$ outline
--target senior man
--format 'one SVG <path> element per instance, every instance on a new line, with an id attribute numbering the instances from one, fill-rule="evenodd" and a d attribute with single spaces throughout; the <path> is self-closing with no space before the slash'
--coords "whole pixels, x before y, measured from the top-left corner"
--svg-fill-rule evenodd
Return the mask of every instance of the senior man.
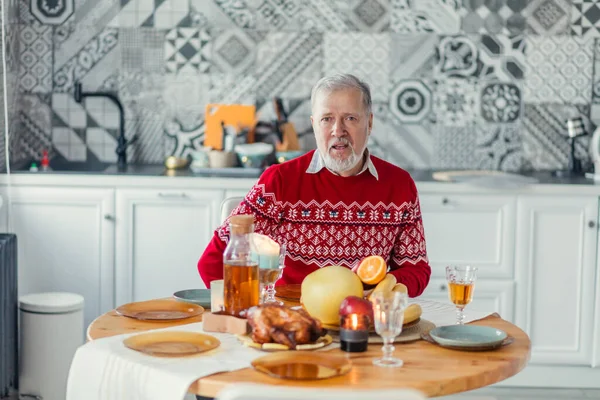
<path id="1" fill-rule="evenodd" d="M 419 296 L 429 283 L 431 270 L 428 261 L 418 193 L 414 181 L 406 171 L 370 154 L 366 146 L 373 124 L 370 89 L 366 83 L 348 73 L 323 78 L 316 83 L 311 94 L 312 115 L 311 120 L 318 148 L 290 161 L 269 167 L 262 175 L 231 215 L 252 213 L 255 217 L 255 231 L 287 245 L 286 266 L 280 283 L 301 283 L 305 276 L 319 268 L 330 265 L 341 265 L 352 269 L 367 255 L 380 255 L 385 259 L 392 274 L 406 286 L 410 297 Z M 211 241 L 198 262 L 200 276 L 208 287 L 211 281 L 223 278 L 223 253 L 229 237 L 229 218 L 215 232 Z"/>

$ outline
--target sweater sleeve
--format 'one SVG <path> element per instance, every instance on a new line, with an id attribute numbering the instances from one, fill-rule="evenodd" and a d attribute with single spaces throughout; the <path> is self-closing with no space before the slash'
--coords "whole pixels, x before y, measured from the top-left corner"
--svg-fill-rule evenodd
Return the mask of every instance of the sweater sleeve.
<path id="1" fill-rule="evenodd" d="M 254 214 L 254 231 L 274 238 L 276 229 L 281 219 L 282 205 L 280 200 L 281 184 L 280 172 L 277 166 L 270 166 L 261 176 L 258 181 L 246 195 L 243 201 L 235 208 L 227 219 L 215 230 L 212 238 L 198 262 L 197 266 L 200 276 L 208 289 L 211 281 L 223 279 L 223 254 L 229 239 L 229 221 L 231 216 L 241 214 Z"/>
<path id="2" fill-rule="evenodd" d="M 422 294 L 422 293 L 429 283 L 431 272 L 426 250 L 426 244 L 419 199 L 416 187 L 411 178 L 411 199 L 408 205 L 408 209 L 404 213 L 402 225 L 393 248 L 390 264 L 390 272 L 396 277 L 398 282 L 402 283 L 407 286 L 409 297 L 416 297 Z"/>

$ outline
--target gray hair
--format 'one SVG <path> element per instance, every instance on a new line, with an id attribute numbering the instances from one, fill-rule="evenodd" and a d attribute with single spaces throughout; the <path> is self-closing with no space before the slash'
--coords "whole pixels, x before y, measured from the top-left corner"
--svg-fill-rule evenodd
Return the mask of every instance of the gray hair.
<path id="1" fill-rule="evenodd" d="M 372 103 L 370 89 L 369 85 L 352 74 L 336 74 L 331 76 L 321 78 L 314 86 L 311 92 L 311 108 L 314 107 L 316 96 L 319 92 L 325 91 L 330 93 L 337 90 L 350 89 L 357 89 L 361 92 L 364 106 L 369 115 L 372 111 Z"/>

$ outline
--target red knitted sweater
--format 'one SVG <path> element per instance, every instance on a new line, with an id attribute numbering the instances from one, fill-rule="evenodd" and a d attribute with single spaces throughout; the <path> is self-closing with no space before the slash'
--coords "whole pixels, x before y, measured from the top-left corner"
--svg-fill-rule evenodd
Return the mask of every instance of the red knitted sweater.
<path id="1" fill-rule="evenodd" d="M 404 170 L 371 155 L 371 160 L 377 171 L 378 180 L 367 170 L 357 176 L 345 177 L 337 176 L 325 168 L 316 173 L 305 173 L 315 152 L 311 152 L 282 164 L 271 166 L 266 170 L 232 214 L 254 213 L 255 217 L 255 231 L 269 236 L 278 242 L 287 244 L 286 266 L 282 278 L 278 283 L 300 283 L 307 274 L 321 267 L 330 265 L 355 266 L 367 255 L 380 255 L 385 259 L 396 278 L 407 286 L 410 298 L 421 294 L 429 282 L 431 270 L 427 258 L 425 240 L 417 189 L 411 176 Z M 223 264 L 222 255 L 229 237 L 229 218 L 215 232 L 211 241 L 198 262 L 198 271 L 208 288 L 211 280 L 223 279 Z"/>

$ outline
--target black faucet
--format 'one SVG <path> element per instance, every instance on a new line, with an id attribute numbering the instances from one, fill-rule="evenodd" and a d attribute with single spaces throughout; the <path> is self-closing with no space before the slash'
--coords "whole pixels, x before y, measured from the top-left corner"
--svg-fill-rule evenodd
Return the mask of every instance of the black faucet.
<path id="1" fill-rule="evenodd" d="M 113 101 L 119 109 L 120 118 L 119 123 L 119 135 L 117 141 L 116 155 L 118 156 L 117 165 L 118 170 L 127 170 L 127 147 L 138 139 L 138 135 L 134 135 L 129 141 L 125 137 L 125 122 L 124 109 L 119 99 L 115 94 L 108 92 L 83 92 L 81 82 L 75 82 L 74 87 L 74 98 L 77 103 L 80 103 L 84 97 L 106 97 Z"/>

